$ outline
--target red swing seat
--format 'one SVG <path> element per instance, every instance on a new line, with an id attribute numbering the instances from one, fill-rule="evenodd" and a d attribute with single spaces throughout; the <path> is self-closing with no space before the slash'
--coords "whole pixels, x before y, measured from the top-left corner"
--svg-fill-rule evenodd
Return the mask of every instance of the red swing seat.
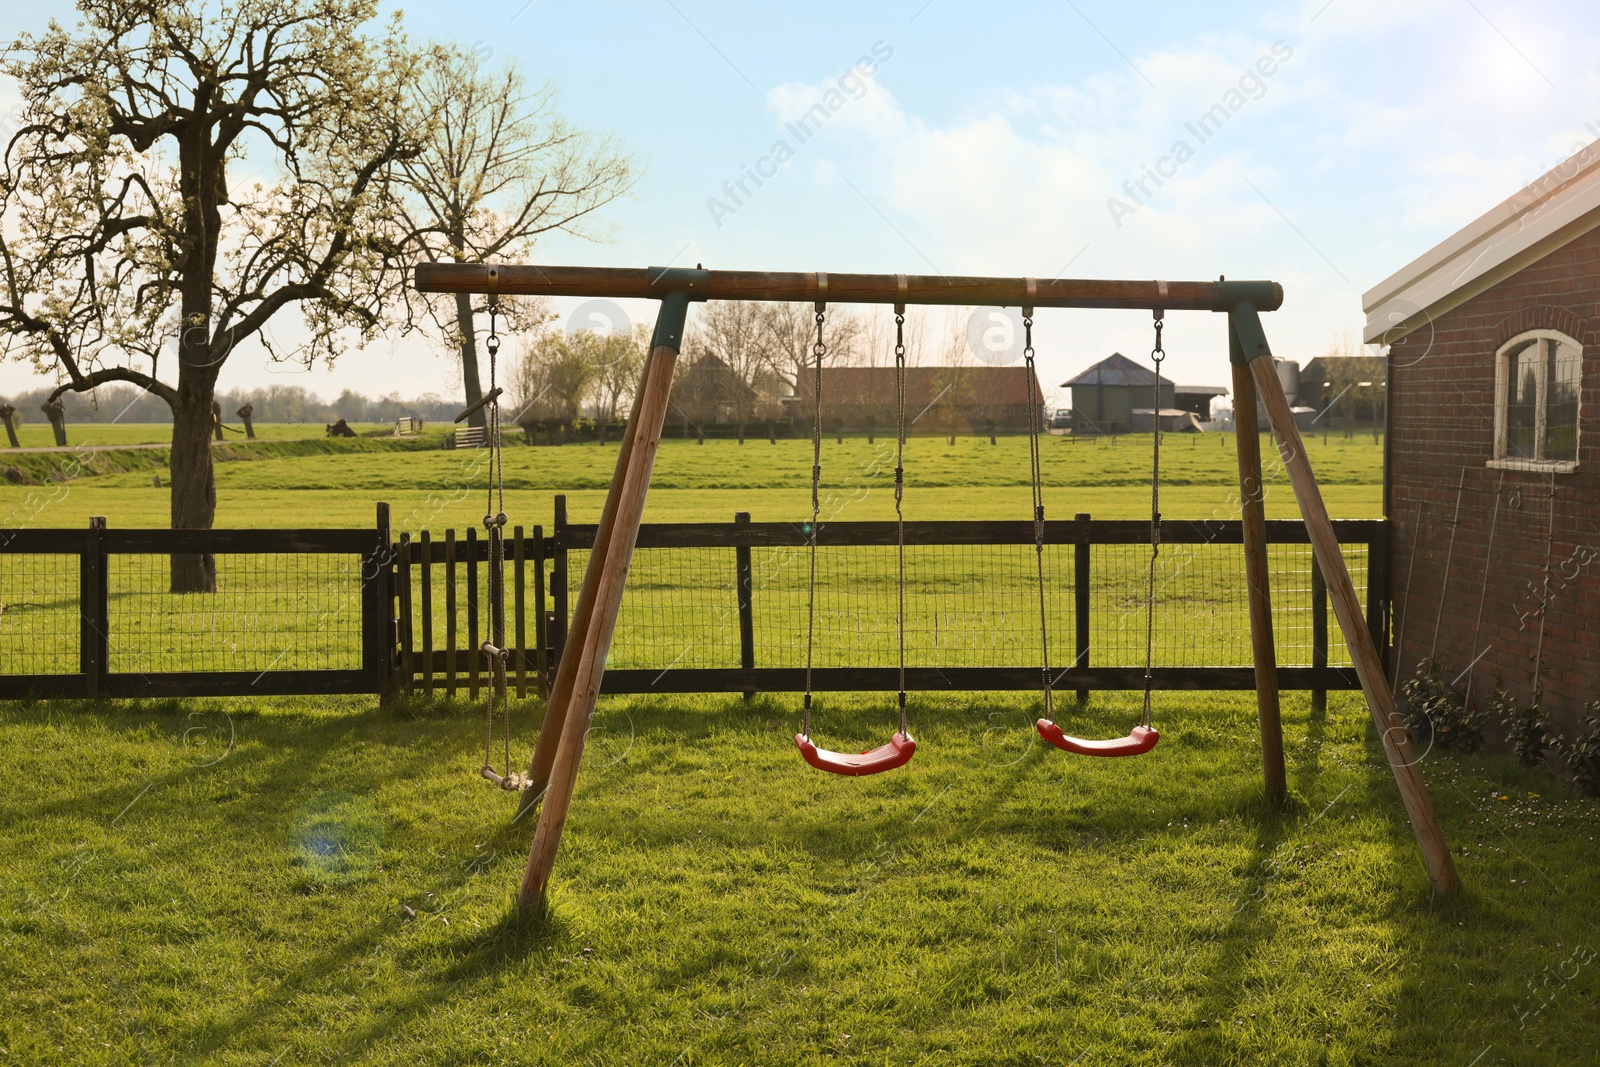
<path id="1" fill-rule="evenodd" d="M 1040 718 L 1036 723 L 1037 731 L 1041 737 L 1056 747 L 1065 751 L 1083 755 L 1101 757 L 1117 757 L 1137 755 L 1151 751 L 1159 741 L 1159 732 L 1153 728 L 1142 725 L 1135 726 L 1127 737 L 1102 740 L 1084 740 L 1067 735 L 1051 720 Z"/>
<path id="2" fill-rule="evenodd" d="M 831 773 L 848 776 L 864 776 L 883 772 L 903 766 L 910 761 L 916 750 L 916 743 L 908 733 L 896 732 L 888 743 L 859 754 L 847 754 L 818 749 L 808 736 L 802 733 L 795 736 L 795 743 L 806 761 L 813 767 Z"/>

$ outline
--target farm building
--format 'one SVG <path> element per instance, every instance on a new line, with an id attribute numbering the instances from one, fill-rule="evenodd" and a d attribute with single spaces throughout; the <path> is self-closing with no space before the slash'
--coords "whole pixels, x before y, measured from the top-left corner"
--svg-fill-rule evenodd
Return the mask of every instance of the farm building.
<path id="1" fill-rule="evenodd" d="M 1197 415 L 1185 408 L 1162 408 L 1160 415 L 1161 428 L 1163 432 L 1192 433 L 1204 432 Z M 1141 433 L 1153 432 L 1154 410 L 1148 407 L 1134 409 L 1132 413 L 1132 432 Z"/>
<path id="2" fill-rule="evenodd" d="M 1321 412 L 1320 423 L 1340 427 L 1383 425 L 1388 362 L 1381 356 L 1324 356 L 1311 360 L 1300 372 L 1300 402 Z"/>
<path id="3" fill-rule="evenodd" d="M 1023 366 L 924 366 L 906 368 L 906 411 L 914 432 L 937 433 L 1024 432 L 1028 429 L 1029 390 L 1033 391 L 1036 408 L 1044 417 L 1043 397 L 1036 376 Z M 832 430 L 892 432 L 895 425 L 895 371 L 893 367 L 823 367 L 823 424 Z M 810 424 L 812 382 L 804 380 L 793 399 L 795 424 Z"/>
<path id="4" fill-rule="evenodd" d="M 1214 399 L 1230 395 L 1227 387 L 1202 385 L 1179 385 L 1174 387 L 1174 407 L 1194 414 L 1199 421 L 1207 421 L 1211 419 L 1211 406 Z"/>
<path id="5" fill-rule="evenodd" d="M 1570 736 L 1586 704 L 1600 696 L 1600 357 L 1600 146 L 1596 143 L 1366 292 L 1366 342 L 1387 345 L 1387 442 L 1385 510 L 1393 525 L 1393 652 L 1400 681 L 1428 658 L 1481 708 L 1499 686 L 1520 701 L 1540 701 L 1557 730 Z"/>
<path id="6" fill-rule="evenodd" d="M 1145 408 L 1147 418 L 1152 405 L 1156 376 L 1155 371 L 1115 352 L 1061 385 L 1072 390 L 1073 427 L 1076 434 L 1112 434 L 1133 432 L 1135 409 Z M 1163 377 L 1161 381 L 1161 398 L 1159 406 L 1163 409 L 1177 409 L 1174 384 Z"/>

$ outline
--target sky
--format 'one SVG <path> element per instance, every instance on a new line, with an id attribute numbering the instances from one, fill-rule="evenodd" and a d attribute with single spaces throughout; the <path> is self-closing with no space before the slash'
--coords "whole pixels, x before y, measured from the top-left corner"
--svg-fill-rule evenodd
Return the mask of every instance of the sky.
<path id="1" fill-rule="evenodd" d="M 1311 0 L 1305 3 L 1019 3 L 936 0 L 781 5 L 694 0 L 582 3 L 575 0 L 415 0 L 402 6 L 409 33 L 468 45 L 489 68 L 515 63 L 530 79 L 554 84 L 566 117 L 629 148 L 645 171 L 629 198 L 605 210 L 598 241 L 556 235 L 535 250 L 538 263 L 632 266 L 703 263 L 707 268 L 1100 278 L 1273 278 L 1286 288 L 1285 306 L 1265 321 L 1276 353 L 1303 363 L 1341 342 L 1359 342 L 1362 293 L 1600 135 L 1600 5 L 1532 0 Z M 333 368 L 272 365 L 260 352 L 241 348 L 223 370 L 222 388 L 289 382 L 322 394 L 455 392 L 459 377 L 438 348 L 413 339 L 346 353 Z M 1044 382 L 1055 385 L 1113 351 L 1147 359 L 1152 338 L 1147 312 L 1041 310 L 1035 337 Z M 1167 375 L 1183 383 L 1228 383 L 1226 332 L 1221 315 L 1175 312 L 1166 323 Z M 75 19 L 70 2 L 0 0 L 0 35 Z M 24 367 L 0 365 L 0 392 L 45 383 Z M 788 124 L 818 103 L 835 104 L 803 141 Z M 623 306 L 639 322 L 653 315 L 643 302 Z M 1227 121 L 1199 123 L 1219 103 Z M 14 101 L 13 89 L 0 83 L 0 108 Z M 771 174 L 757 187 L 746 168 Z"/>

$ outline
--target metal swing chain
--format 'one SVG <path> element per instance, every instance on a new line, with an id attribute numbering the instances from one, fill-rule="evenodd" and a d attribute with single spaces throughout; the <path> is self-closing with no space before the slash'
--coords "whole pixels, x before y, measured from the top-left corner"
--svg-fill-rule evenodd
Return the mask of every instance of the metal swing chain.
<path id="1" fill-rule="evenodd" d="M 1161 541 L 1160 493 L 1160 446 L 1162 434 L 1161 413 L 1161 367 L 1166 355 L 1162 343 L 1162 332 L 1164 324 L 1164 310 L 1157 309 L 1154 313 L 1155 340 L 1151 355 L 1155 371 L 1153 415 L 1153 462 L 1152 466 L 1151 547 L 1147 585 L 1147 624 L 1142 723 L 1147 727 L 1151 725 L 1153 679 L 1152 670 L 1155 579 Z"/>
<path id="2" fill-rule="evenodd" d="M 907 731 L 906 657 L 905 627 L 906 611 L 906 581 L 903 503 L 904 479 L 903 457 L 906 438 L 905 398 L 906 352 L 903 333 L 905 319 L 904 304 L 897 304 L 895 318 L 896 331 L 895 366 L 897 439 L 894 495 L 897 529 L 898 595 L 897 634 L 898 638 L 898 699 L 899 731 L 903 736 Z"/>
<path id="3" fill-rule="evenodd" d="M 809 530 L 809 565 L 806 652 L 803 735 L 809 739 L 811 729 L 811 717 L 813 700 L 812 681 L 817 562 L 818 525 L 820 516 L 820 487 L 822 435 L 822 369 L 826 348 L 823 332 L 825 320 L 825 302 L 820 298 L 816 303 L 815 322 L 817 335 L 812 349 L 814 366 L 813 417 L 813 465 L 811 481 L 812 514 Z M 825 276 L 819 275 L 819 293 L 825 291 Z"/>
<path id="4" fill-rule="evenodd" d="M 486 512 L 483 522 L 488 535 L 490 627 L 491 644 L 498 651 L 490 655 L 490 679 L 487 696 L 485 768 L 492 771 L 492 743 L 497 701 L 500 705 L 504 721 L 503 736 L 506 774 L 501 782 L 503 788 L 514 789 L 518 783 L 511 771 L 509 747 L 510 739 L 510 712 L 506 689 L 506 657 L 504 598 L 504 558 L 503 529 L 508 519 L 504 510 L 504 476 L 497 380 L 497 356 L 500 346 L 497 324 L 499 309 L 498 293 L 491 292 L 488 303 L 489 331 L 486 341 L 489 360 L 488 446 L 490 450 L 490 477 L 486 497 Z"/>
<path id="5" fill-rule="evenodd" d="M 1042 485 L 1042 465 L 1039 432 L 1041 398 L 1036 393 L 1035 351 L 1032 339 L 1033 307 L 1024 307 L 1023 312 L 1024 338 L 1023 353 L 1027 375 L 1025 386 L 1028 394 L 1027 411 L 1028 415 L 1032 502 L 1037 570 L 1041 635 L 1041 666 L 1044 718 L 1053 719 L 1053 695 L 1048 638 L 1046 586 L 1043 562 L 1045 538 L 1045 514 Z"/>

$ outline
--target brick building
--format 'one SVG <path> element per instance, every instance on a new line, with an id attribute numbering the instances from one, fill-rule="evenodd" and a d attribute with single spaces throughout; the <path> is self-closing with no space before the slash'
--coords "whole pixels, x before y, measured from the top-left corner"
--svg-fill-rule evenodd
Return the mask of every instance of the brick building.
<path id="1" fill-rule="evenodd" d="M 1387 346 L 1388 391 L 1385 511 L 1392 522 L 1393 670 L 1404 680 L 1423 658 L 1434 657 L 1480 707 L 1498 684 L 1523 701 L 1538 693 L 1556 731 L 1571 735 L 1586 703 L 1600 697 L 1600 290 L 1600 147 L 1599 141 L 1365 293 L 1366 342 Z M 1504 730 L 1492 723 L 1487 735 L 1496 740 Z"/>

